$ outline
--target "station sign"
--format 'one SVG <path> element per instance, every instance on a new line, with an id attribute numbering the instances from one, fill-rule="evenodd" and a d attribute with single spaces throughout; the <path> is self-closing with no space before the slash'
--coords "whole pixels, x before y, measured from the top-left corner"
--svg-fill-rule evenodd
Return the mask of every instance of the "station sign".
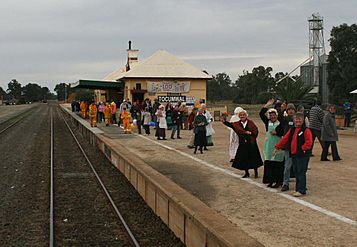
<path id="1" fill-rule="evenodd" d="M 161 102 L 176 102 L 180 101 L 182 102 L 186 102 L 186 96 L 158 96 L 158 101 Z"/>
<path id="2" fill-rule="evenodd" d="M 175 80 L 173 81 L 147 81 L 147 91 L 150 93 L 154 92 L 157 93 L 185 93 L 189 92 L 190 88 L 190 81 L 179 81 Z"/>

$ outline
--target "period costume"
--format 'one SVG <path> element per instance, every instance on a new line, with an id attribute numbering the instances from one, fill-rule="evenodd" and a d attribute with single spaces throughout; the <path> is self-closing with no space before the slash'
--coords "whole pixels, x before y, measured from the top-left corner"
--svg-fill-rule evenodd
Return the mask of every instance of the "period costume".
<path id="1" fill-rule="evenodd" d="M 208 123 L 206 118 L 205 116 L 201 114 L 202 115 L 196 115 L 193 122 L 194 128 L 195 137 L 194 140 L 195 152 L 193 153 L 196 153 L 198 147 L 200 147 L 199 149 L 202 154 L 203 150 L 201 149 L 207 145 L 206 132 L 206 127 Z"/>
<path id="2" fill-rule="evenodd" d="M 231 162 L 233 162 L 236 155 L 237 150 L 239 146 L 239 137 L 233 129 L 230 129 L 230 135 L 229 152 L 229 157 Z M 239 121 L 240 120 L 238 116 L 237 115 L 233 115 L 230 120 L 231 123 L 234 123 Z"/>
<path id="3" fill-rule="evenodd" d="M 238 136 L 233 129 L 230 129 L 230 139 L 229 150 L 229 154 L 230 162 L 233 162 L 235 158 L 236 154 L 239 144 L 239 138 Z M 237 122 L 240 120 L 238 116 L 238 114 L 244 109 L 240 107 L 236 107 L 234 111 L 234 115 L 231 118 L 229 122 L 232 123 Z"/>
<path id="4" fill-rule="evenodd" d="M 193 126 L 194 119 L 197 113 L 197 109 L 195 107 L 190 114 L 188 118 L 188 127 L 191 133 L 189 141 L 187 145 L 187 147 L 192 148 L 196 147 L 194 145 L 195 134 L 194 131 L 194 124 Z"/>
<path id="5" fill-rule="evenodd" d="M 278 187 L 282 184 L 283 180 L 284 166 L 284 152 L 280 150 L 275 156 L 273 155 L 276 144 L 281 140 L 283 133 L 282 128 L 277 128 L 281 123 L 277 120 L 274 122 L 270 121 L 266 115 L 267 111 L 268 113 L 268 108 L 263 107 L 260 112 L 259 115 L 265 126 L 266 132 L 263 155 L 264 163 L 264 170 L 263 183 L 268 183 L 269 186 Z M 277 111 L 273 111 L 278 115 Z M 275 185 L 273 186 L 273 182 Z"/>
<path id="6" fill-rule="evenodd" d="M 203 114 L 206 118 L 208 124 L 206 126 L 206 136 L 207 142 L 206 146 L 213 146 L 214 144 L 213 145 L 212 135 L 216 133 L 215 132 L 213 128 L 213 118 L 209 111 L 205 110 Z"/>
<path id="7" fill-rule="evenodd" d="M 256 139 L 258 135 L 258 129 L 254 122 L 248 119 L 243 123 L 241 120 L 237 122 L 231 123 L 226 121 L 222 122 L 227 126 L 231 128 L 238 134 L 239 138 L 239 146 L 237 150 L 236 155 L 232 167 L 242 170 L 256 169 L 263 165 Z M 251 135 L 246 134 L 246 131 L 250 131 Z"/>
<path id="8" fill-rule="evenodd" d="M 156 135 L 158 140 L 160 140 L 161 139 L 166 140 L 165 129 L 169 128 L 168 127 L 166 120 L 166 112 L 164 111 L 164 107 L 160 106 L 158 110 L 157 110 L 155 114 L 157 118 L 157 125 L 158 127 L 156 131 Z"/>

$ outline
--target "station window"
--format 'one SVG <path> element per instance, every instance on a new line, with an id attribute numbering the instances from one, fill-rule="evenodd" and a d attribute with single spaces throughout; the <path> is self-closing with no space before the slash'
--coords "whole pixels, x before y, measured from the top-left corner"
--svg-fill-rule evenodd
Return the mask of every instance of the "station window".
<path id="1" fill-rule="evenodd" d="M 136 90 L 141 90 L 141 83 L 136 83 Z"/>

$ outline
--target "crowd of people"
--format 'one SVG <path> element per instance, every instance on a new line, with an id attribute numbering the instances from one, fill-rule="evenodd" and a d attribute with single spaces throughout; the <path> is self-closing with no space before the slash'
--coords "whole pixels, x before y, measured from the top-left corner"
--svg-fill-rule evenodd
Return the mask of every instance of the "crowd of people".
<path id="1" fill-rule="evenodd" d="M 92 127 L 97 127 L 97 123 L 105 122 L 106 126 L 114 125 L 115 126 L 123 126 L 124 132 L 129 134 L 132 133 L 133 129 L 137 129 L 138 134 L 142 134 L 142 127 L 144 130 L 146 135 L 150 135 L 150 126 L 152 126 L 156 129 L 155 134 L 158 140 L 166 140 L 166 129 L 171 131 L 170 139 L 181 139 L 180 133 L 181 129 L 189 129 L 189 111 L 185 103 L 179 102 L 174 104 L 170 103 L 162 104 L 155 99 L 154 102 L 147 98 L 141 104 L 138 100 L 132 103 L 129 99 L 125 99 L 121 102 L 116 102 L 113 100 L 105 103 L 101 102 L 96 103 L 94 102 L 80 101 L 82 102 L 74 101 L 71 103 L 72 111 L 76 113 L 80 111 L 83 119 L 89 118 Z"/>
<path id="2" fill-rule="evenodd" d="M 229 157 L 233 167 L 245 171 L 243 178 L 250 177 L 249 170 L 253 168 L 256 179 L 258 176 L 258 168 L 264 164 L 264 170 L 263 181 L 268 187 L 277 188 L 281 187 L 281 191 L 288 191 L 290 178 L 295 176 L 296 182 L 294 196 L 298 197 L 306 194 L 306 175 L 310 158 L 312 155 L 313 144 L 317 136 L 323 151 L 322 150 L 320 161 L 330 161 L 327 157 L 329 148 L 331 145 L 333 162 L 341 160 L 338 152 L 336 143 L 338 139 L 335 117 L 336 105 L 329 104 L 327 110 L 325 114 L 317 100 L 307 116 L 302 105 L 297 107 L 291 103 L 287 104 L 279 101 L 275 102 L 271 98 L 263 107 L 260 111 L 259 116 L 264 124 L 266 133 L 262 157 L 256 141 L 259 131 L 255 124 L 252 120 L 247 118 L 248 114 L 243 108 L 239 107 L 235 109 L 234 114 L 228 122 L 224 116 L 220 117 L 223 124 L 229 127 L 233 130 L 230 135 Z"/>
<path id="3" fill-rule="evenodd" d="M 335 119 L 336 106 L 331 104 L 327 107 L 327 113 L 323 112 L 317 100 L 307 116 L 303 106 L 296 107 L 291 103 L 270 100 L 260 109 L 259 116 L 265 127 L 265 139 L 262 156 L 257 143 L 259 131 L 255 122 L 248 117 L 248 112 L 241 107 L 236 108 L 232 117 L 228 122 L 225 115 L 220 116 L 222 123 L 230 129 L 229 159 L 233 167 L 244 171 L 243 179 L 251 176 L 248 170 L 254 170 L 254 177 L 259 178 L 258 168 L 264 165 L 263 183 L 272 188 L 281 188 L 281 191 L 288 191 L 290 179 L 295 176 L 296 182 L 294 196 L 298 197 L 306 194 L 306 175 L 315 139 L 317 138 L 322 148 L 320 161 L 328 161 L 329 149 L 331 145 L 333 162 L 341 160 L 337 147 L 338 136 Z M 150 99 L 145 99 L 143 103 L 136 102 L 132 103 L 127 99 L 120 103 L 111 102 L 95 104 L 93 101 L 89 106 L 86 102 L 72 103 L 72 111 L 81 111 L 83 119 L 88 115 L 91 127 L 96 127 L 98 122 L 105 122 L 106 126 L 112 125 L 117 126 L 123 125 L 124 133 L 132 133 L 133 129 L 137 129 L 138 134 L 142 134 L 142 126 L 147 136 L 151 134 L 150 127 L 154 127 L 157 140 L 166 140 L 166 131 L 171 130 L 170 139 L 181 139 L 181 130 L 186 129 L 190 131 L 190 136 L 187 147 L 194 149 L 194 154 L 208 150 L 206 146 L 213 146 L 213 136 L 215 132 L 212 125 L 213 119 L 204 102 L 200 102 L 190 111 L 183 102 L 161 104 L 156 100 L 152 103 Z"/>

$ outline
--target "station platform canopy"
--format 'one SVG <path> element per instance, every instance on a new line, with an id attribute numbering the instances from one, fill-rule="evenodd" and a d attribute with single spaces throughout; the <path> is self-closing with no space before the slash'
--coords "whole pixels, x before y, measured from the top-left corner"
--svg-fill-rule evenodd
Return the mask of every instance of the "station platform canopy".
<path id="1" fill-rule="evenodd" d="M 80 79 L 79 81 L 70 84 L 70 88 L 75 88 L 94 89 L 106 90 L 109 89 L 115 89 L 119 90 L 123 88 L 123 83 L 122 81 L 98 80 L 88 80 Z"/>

